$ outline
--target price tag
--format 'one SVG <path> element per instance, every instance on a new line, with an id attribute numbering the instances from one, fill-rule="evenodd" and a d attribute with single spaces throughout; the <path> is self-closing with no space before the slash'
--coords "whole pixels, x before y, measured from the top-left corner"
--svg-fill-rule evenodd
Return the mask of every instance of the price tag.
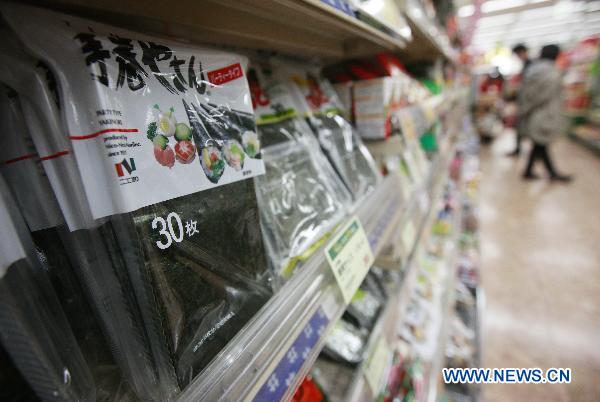
<path id="1" fill-rule="evenodd" d="M 407 164 L 410 170 L 412 176 L 414 180 L 417 185 L 423 181 L 422 171 L 421 173 L 420 167 L 416 161 L 414 156 L 410 150 L 405 150 L 403 157 Z"/>
<path id="2" fill-rule="evenodd" d="M 421 209 L 422 212 L 426 212 L 429 205 L 429 200 L 428 195 L 424 192 L 422 192 L 419 197 L 419 205 Z"/>
<path id="3" fill-rule="evenodd" d="M 406 201 L 410 200 L 412 189 L 409 178 L 403 175 L 402 173 L 399 177 L 400 177 L 400 187 L 403 198 Z"/>
<path id="4" fill-rule="evenodd" d="M 350 221 L 328 245 L 325 249 L 326 258 L 332 270 L 338 284 L 342 292 L 346 304 L 349 304 L 374 261 L 374 257 L 367 237 L 361 224 L 358 217 L 354 216 Z"/>
<path id="5" fill-rule="evenodd" d="M 406 108 L 399 112 L 400 122 L 403 133 L 406 139 L 414 139 L 416 136 L 416 132 L 415 123 L 411 111 Z"/>
<path id="6" fill-rule="evenodd" d="M 363 365 L 363 371 L 365 378 L 371 389 L 375 397 L 378 394 L 380 386 L 382 383 L 386 372 L 387 364 L 392 354 L 392 353 L 384 338 L 382 336 L 373 347 Z"/>
<path id="7" fill-rule="evenodd" d="M 423 105 L 423 111 L 426 118 L 429 123 L 432 124 L 435 120 L 435 112 L 433 106 L 429 103 L 431 102 L 428 102 Z"/>
<path id="8" fill-rule="evenodd" d="M 404 245 L 405 251 L 410 252 L 414 244 L 416 237 L 416 231 L 412 220 L 409 220 L 405 225 L 402 231 L 401 237 Z"/>

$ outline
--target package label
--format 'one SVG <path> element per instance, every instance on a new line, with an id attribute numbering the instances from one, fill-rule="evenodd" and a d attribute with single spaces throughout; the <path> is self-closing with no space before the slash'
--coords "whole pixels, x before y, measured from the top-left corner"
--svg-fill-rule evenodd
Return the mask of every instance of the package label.
<path id="1" fill-rule="evenodd" d="M 246 59 L 237 55 L 154 38 L 112 27 L 39 9 L 10 4 L 2 7 L 5 17 L 32 53 L 48 63 L 57 78 L 62 98 L 61 103 L 68 134 L 94 218 L 132 211 L 145 206 L 262 174 L 264 170 L 245 71 Z"/>
<path id="2" fill-rule="evenodd" d="M 405 249 L 409 254 L 412 249 L 414 245 L 416 238 L 416 232 L 415 227 L 411 219 L 405 225 L 402 231 L 401 238 Z"/>
<path id="3" fill-rule="evenodd" d="M 384 338 L 380 337 L 369 352 L 368 356 L 363 365 L 363 373 L 375 397 L 378 393 L 379 389 L 383 382 L 387 367 L 392 354 L 392 352 Z"/>
<path id="4" fill-rule="evenodd" d="M 278 66 L 279 74 L 284 81 L 291 83 L 294 89 L 294 94 L 299 108 L 299 112 L 307 116 L 332 113 L 341 115 L 343 107 L 335 91 L 329 82 L 321 78 L 317 69 L 312 69 L 305 66 L 298 66 L 282 63 L 282 65 Z"/>
<path id="5" fill-rule="evenodd" d="M 374 261 L 374 257 L 367 237 L 361 224 L 358 217 L 353 217 L 350 221 L 334 238 L 325 249 L 326 258 L 332 270 L 346 303 L 349 304 Z"/>
<path id="6" fill-rule="evenodd" d="M 252 100 L 252 104 L 256 117 L 256 122 L 258 125 L 275 123 L 298 116 L 298 110 L 289 85 L 273 74 L 271 66 L 268 62 L 253 62 L 248 71 L 248 81 Z"/>

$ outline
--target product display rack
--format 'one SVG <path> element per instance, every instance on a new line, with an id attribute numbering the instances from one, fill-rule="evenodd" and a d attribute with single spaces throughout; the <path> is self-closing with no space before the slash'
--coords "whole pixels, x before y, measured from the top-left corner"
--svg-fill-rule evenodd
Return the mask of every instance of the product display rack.
<path id="1" fill-rule="evenodd" d="M 377 324 L 371 334 L 366 350 L 370 350 L 372 346 L 383 336 L 388 342 L 393 340 L 396 334 L 397 323 L 402 321 L 405 313 L 405 309 L 408 303 L 411 289 L 414 286 L 417 272 L 417 262 L 414 260 L 418 250 L 426 244 L 429 238 L 430 234 L 429 230 L 434 220 L 435 216 L 433 208 L 429 208 L 426 215 L 423 219 L 419 228 L 417 237 L 410 253 L 410 257 L 405 265 L 404 274 L 402 281 L 398 289 L 393 292 L 393 297 L 389 300 L 386 309 L 379 319 Z M 349 391 L 345 400 L 350 401 L 361 401 L 368 400 L 371 396 L 372 392 L 365 379 L 363 372 L 364 361 L 355 371 L 352 388 Z M 436 181 L 435 187 L 432 193 L 432 206 L 435 206 L 441 194 L 441 191 L 447 179 L 447 170 L 442 167 L 442 171 Z M 448 156 L 453 155 L 455 148 L 452 146 L 444 161 L 446 168 L 449 161 Z"/>
<path id="2" fill-rule="evenodd" d="M 455 212 L 453 221 L 453 238 L 451 242 L 453 249 L 447 264 L 448 269 L 444 287 L 445 288 L 439 308 L 443 312 L 442 317 L 441 329 L 439 332 L 436 344 L 437 348 L 435 352 L 427 382 L 427 402 L 436 402 L 439 396 L 439 392 L 442 387 L 440 374 L 441 370 L 444 366 L 446 345 L 448 338 L 449 327 L 451 314 L 455 301 L 455 294 L 457 278 L 457 268 L 459 252 L 460 249 L 459 244 L 461 232 L 462 214 L 460 205 Z"/>
<path id="3" fill-rule="evenodd" d="M 447 316 L 449 320 L 453 316 L 461 321 L 473 334 L 472 353 L 467 363 L 468 367 L 481 367 L 482 335 L 482 319 L 485 300 L 483 290 L 480 283 L 480 273 L 478 258 L 480 253 L 479 244 L 477 207 L 478 209 L 479 164 L 478 147 L 475 141 L 471 140 L 471 143 L 466 145 L 462 173 L 462 185 L 461 208 L 462 218 L 460 230 L 460 245 L 457 254 L 461 258 L 454 267 L 454 294 L 461 284 L 474 299 L 474 305 L 470 306 L 463 304 L 463 308 L 459 308 L 459 300 L 455 296 L 455 301 L 448 304 Z M 446 385 L 442 383 L 439 371 L 436 392 L 439 401 L 465 401 L 474 402 L 482 399 L 482 390 L 480 385 L 474 384 L 460 384 L 458 388 L 453 388 L 453 385 Z M 452 342 L 448 333 L 442 344 L 443 351 L 441 361 L 445 367 L 455 367 L 452 362 L 451 354 L 447 351 Z M 465 261 L 476 263 L 470 268 L 474 270 L 468 275 L 459 269 L 465 269 Z M 468 315 L 465 321 L 461 316 L 459 310 Z M 476 222 L 475 227 L 472 222 Z"/>
<path id="4" fill-rule="evenodd" d="M 181 395 L 179 400 L 251 400 L 269 380 L 269 378 L 311 319 L 321 311 L 327 316 L 327 325 L 333 324 L 342 314 L 346 307 L 323 252 L 315 252 L 296 275 L 279 291 L 246 327 L 215 359 L 205 370 L 206 375 L 199 376 Z M 449 159 L 453 152 L 456 132 L 446 137 L 437 160 L 432 163 L 430 174 L 421 187 L 415 189 L 409 200 L 403 200 L 396 176 L 388 176 L 364 202 L 357 206 L 355 212 L 365 227 L 374 256 L 380 251 L 407 221 L 416 208 L 427 210 L 432 195 L 441 178 L 445 175 Z M 301 370 L 295 373 L 294 378 L 286 388 L 284 401 L 289 399 L 297 386 L 311 368 L 323 345 L 327 331 L 327 329 L 312 346 L 310 353 L 305 359 Z M 461 97 L 460 92 L 456 92 L 438 105 L 451 104 Z"/>

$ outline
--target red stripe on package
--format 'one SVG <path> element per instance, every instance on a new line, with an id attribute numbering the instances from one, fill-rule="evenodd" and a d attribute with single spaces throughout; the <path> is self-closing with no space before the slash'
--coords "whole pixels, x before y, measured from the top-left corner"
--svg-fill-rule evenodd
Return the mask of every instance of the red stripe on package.
<path id="1" fill-rule="evenodd" d="M 69 154 L 69 151 L 62 151 L 60 152 L 42 157 L 40 157 L 40 160 L 44 161 L 56 158 Z"/>
<path id="2" fill-rule="evenodd" d="M 70 136 L 68 137 L 72 140 L 82 140 L 94 138 L 102 134 L 109 133 L 130 132 L 138 132 L 139 130 L 134 128 L 134 129 L 112 128 L 108 128 L 110 129 L 104 129 L 87 135 L 77 136 Z"/>
<path id="3" fill-rule="evenodd" d="M 18 157 L 11 159 L 5 161 L 4 164 L 11 164 L 20 161 L 36 157 L 37 155 L 37 153 L 32 153 L 30 154 L 29 154 Z"/>

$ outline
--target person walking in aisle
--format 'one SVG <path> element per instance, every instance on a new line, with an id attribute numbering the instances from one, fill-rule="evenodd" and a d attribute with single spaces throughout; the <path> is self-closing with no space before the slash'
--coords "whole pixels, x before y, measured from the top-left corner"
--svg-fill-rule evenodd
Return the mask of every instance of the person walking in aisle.
<path id="1" fill-rule="evenodd" d="M 518 90 L 517 91 L 517 120 L 515 130 L 516 128 L 516 147 L 513 151 L 508 154 L 508 156 L 516 156 L 520 155 L 521 147 L 521 143 L 524 136 L 524 126 L 526 125 L 525 118 L 522 116 L 520 111 L 521 107 L 519 103 Z M 528 53 L 528 48 L 523 44 L 519 44 L 514 46 L 512 50 L 515 55 L 520 59 L 523 65 L 522 69 L 519 75 L 519 79 L 522 83 L 524 77 L 531 63 Z"/>
<path id="2" fill-rule="evenodd" d="M 533 145 L 523 177 L 525 179 L 535 179 L 540 178 L 532 171 L 538 158 L 542 160 L 552 180 L 567 182 L 571 180 L 571 176 L 559 174 L 556 170 L 550 157 L 548 147 L 555 138 L 566 132 L 565 120 L 563 116 L 562 83 L 562 75 L 555 66 L 555 62 L 560 52 L 560 48 L 556 45 L 546 45 L 541 49 L 540 58 L 532 63 L 525 75 L 520 95 L 521 112 L 525 119 L 526 135 L 532 139 Z"/>

